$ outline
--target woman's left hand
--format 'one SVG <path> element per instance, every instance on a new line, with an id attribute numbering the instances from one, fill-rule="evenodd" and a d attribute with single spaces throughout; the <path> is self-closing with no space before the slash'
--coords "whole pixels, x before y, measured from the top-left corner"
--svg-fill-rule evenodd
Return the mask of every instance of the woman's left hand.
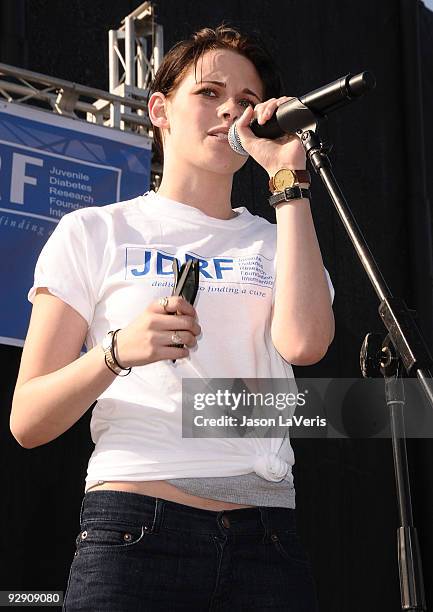
<path id="1" fill-rule="evenodd" d="M 293 98 L 284 96 L 277 99 L 272 98 L 253 107 L 249 105 L 236 123 L 236 128 L 243 147 L 255 160 L 259 164 L 268 172 L 269 176 L 273 176 L 278 169 L 285 167 L 295 170 L 301 170 L 306 168 L 306 156 L 304 148 L 298 136 L 286 134 L 279 138 L 274 140 L 256 137 L 248 126 L 255 117 L 261 126 L 271 118 L 278 107 Z"/>

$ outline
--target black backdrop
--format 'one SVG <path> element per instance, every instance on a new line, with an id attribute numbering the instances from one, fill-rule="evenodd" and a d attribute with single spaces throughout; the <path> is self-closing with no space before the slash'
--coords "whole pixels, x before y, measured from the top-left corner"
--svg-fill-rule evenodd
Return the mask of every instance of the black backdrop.
<path id="1" fill-rule="evenodd" d="M 299 95 L 350 72 L 370 70 L 376 75 L 377 88 L 361 100 L 330 117 L 329 125 L 334 148 L 330 156 L 334 171 L 392 292 L 418 311 L 420 324 L 429 345 L 433 347 L 431 219 L 433 153 L 429 143 L 433 137 L 433 121 L 429 112 L 433 102 L 433 14 L 416 0 L 337 0 L 235 1 L 161 0 L 157 3 L 158 21 L 164 25 L 165 49 L 194 30 L 205 25 L 215 26 L 223 19 L 243 29 L 258 29 L 282 67 L 287 95 Z M 396 541 L 397 515 L 391 440 L 295 440 L 296 470 L 298 528 L 311 557 L 318 586 L 321 608 L 323 612 L 394 611 L 400 606 Z M 88 431 L 90 411 L 69 431 L 43 448 L 23 450 L 9 434 L 9 412 L 21 351 L 17 348 L 0 345 L 1 447 L 2 490 L 0 543 L 1 553 L 0 589 L 65 589 L 76 534 L 87 460 L 92 448 Z M 0 4 L 0 61 L 96 87 L 108 89 L 107 32 L 139 3 L 123 0 L 113 3 L 78 0 L 69 3 L 44 0 L 3 0 Z M 313 177 L 313 212 L 325 263 L 335 286 L 336 337 L 327 355 L 318 365 L 297 369 L 297 375 L 344 377 L 359 377 L 358 352 L 367 331 L 383 331 L 377 315 L 377 300 L 317 176 Z M 432 473 L 433 446 L 430 440 L 408 440 L 415 522 L 421 543 L 428 603 L 433 601 L 433 492 Z M 250 160 L 235 179 L 233 201 L 274 221 L 266 203 L 266 174 Z"/>

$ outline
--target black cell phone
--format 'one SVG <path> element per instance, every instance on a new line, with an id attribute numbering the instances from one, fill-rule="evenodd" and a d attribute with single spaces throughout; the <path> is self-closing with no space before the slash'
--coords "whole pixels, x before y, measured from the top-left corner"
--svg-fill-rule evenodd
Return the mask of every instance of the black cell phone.
<path id="1" fill-rule="evenodd" d="M 179 262 L 175 257 L 173 260 L 174 286 L 172 294 L 174 296 L 181 296 L 185 299 L 193 306 L 197 294 L 199 282 L 199 261 L 196 259 L 190 259 L 179 267 Z"/>
<path id="2" fill-rule="evenodd" d="M 194 304 L 198 289 L 199 283 L 199 261 L 195 258 L 190 259 L 179 267 L 179 262 L 175 257 L 173 260 L 174 286 L 172 296 L 181 296 L 192 305 Z M 184 344 L 176 344 L 175 347 L 179 348 L 183 348 Z M 175 359 L 171 361 L 175 363 Z"/>

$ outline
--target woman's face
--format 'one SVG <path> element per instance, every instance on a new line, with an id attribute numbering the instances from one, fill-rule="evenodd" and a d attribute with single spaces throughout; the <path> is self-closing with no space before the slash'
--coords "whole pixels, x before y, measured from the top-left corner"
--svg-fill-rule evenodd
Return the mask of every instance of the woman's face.
<path id="1" fill-rule="evenodd" d="M 222 128 L 228 129 L 249 104 L 254 106 L 263 100 L 263 84 L 252 62 L 234 51 L 218 49 L 206 52 L 198 62 L 195 77 L 194 66 L 190 67 L 175 91 L 166 100 L 166 111 L 169 128 L 164 130 L 164 155 L 165 163 L 171 160 L 175 163 L 195 166 L 217 173 L 232 174 L 241 168 L 246 161 L 246 157 L 241 157 L 232 150 L 226 138 L 209 133 Z"/>

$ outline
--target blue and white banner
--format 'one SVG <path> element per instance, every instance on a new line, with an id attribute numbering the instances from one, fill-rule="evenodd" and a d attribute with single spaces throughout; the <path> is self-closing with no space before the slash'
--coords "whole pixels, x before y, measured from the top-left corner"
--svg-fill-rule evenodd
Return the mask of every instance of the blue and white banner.
<path id="1" fill-rule="evenodd" d="M 1 101 L 0 107 L 0 343 L 22 346 L 27 330 L 31 306 L 27 299 L 27 293 L 33 282 L 33 272 L 40 251 L 62 216 L 78 208 L 103 205 L 132 198 L 150 189 L 151 139 L 78 120 L 74 120 L 19 104 L 11 104 Z"/>

